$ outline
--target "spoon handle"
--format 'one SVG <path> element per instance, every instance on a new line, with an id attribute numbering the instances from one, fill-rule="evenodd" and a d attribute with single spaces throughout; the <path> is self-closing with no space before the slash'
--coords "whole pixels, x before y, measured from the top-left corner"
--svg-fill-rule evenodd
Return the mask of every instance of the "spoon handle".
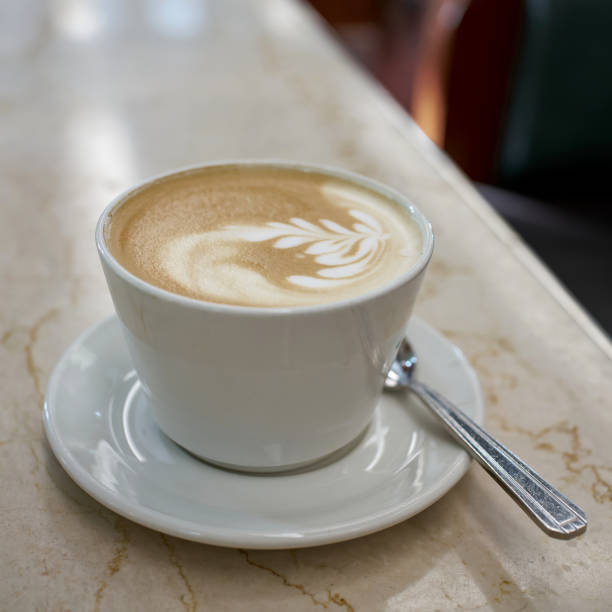
<path id="1" fill-rule="evenodd" d="M 459 409 L 435 391 L 422 383 L 411 380 L 409 388 L 421 398 L 429 408 L 439 416 L 450 432 L 466 449 L 497 481 L 544 532 L 553 537 L 563 539 L 570 539 L 586 531 L 587 522 L 585 513 L 542 478 L 506 447 L 496 440 Z"/>

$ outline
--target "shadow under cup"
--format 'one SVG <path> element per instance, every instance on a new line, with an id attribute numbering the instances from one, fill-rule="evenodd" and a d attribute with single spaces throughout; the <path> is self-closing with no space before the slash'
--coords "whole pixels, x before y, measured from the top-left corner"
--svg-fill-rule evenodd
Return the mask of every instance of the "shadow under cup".
<path id="1" fill-rule="evenodd" d="M 136 371 L 151 404 L 157 424 L 166 435 L 196 456 L 231 469 L 268 472 L 300 468 L 351 446 L 368 425 L 381 394 L 384 378 L 401 339 L 434 246 L 430 222 L 401 195 L 378 183 L 343 170 L 283 162 L 230 162 L 232 166 L 241 165 L 299 169 L 326 174 L 363 186 L 397 202 L 409 211 L 422 233 L 422 251 L 416 265 L 390 283 L 351 299 L 312 306 L 285 308 L 242 307 L 200 301 L 162 290 L 132 275 L 115 260 L 104 241 L 104 228 L 110 213 L 128 199 L 131 193 L 167 175 L 152 178 L 118 196 L 102 213 L 96 229 L 96 241 L 104 273 Z"/>

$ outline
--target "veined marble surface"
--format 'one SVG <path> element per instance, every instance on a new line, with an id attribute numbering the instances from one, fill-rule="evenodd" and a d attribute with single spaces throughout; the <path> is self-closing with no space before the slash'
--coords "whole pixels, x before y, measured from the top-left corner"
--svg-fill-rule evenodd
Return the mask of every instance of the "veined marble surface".
<path id="1" fill-rule="evenodd" d="M 388 610 L 609 610 L 612 599 L 612 350 L 608 340 L 455 169 L 384 92 L 353 66 L 315 17 L 302 6 L 285 0 L 67 1 L 5 2 L 0 10 L 0 279 L 2 288 L 0 314 L 0 609 L 5 610 Z M 419 516 L 380 533 L 337 545 L 294 551 L 262 552 L 216 548 L 173 539 L 127 521 L 100 506 L 73 483 L 53 457 L 41 428 L 41 408 L 45 385 L 54 363 L 77 334 L 113 311 L 92 240 L 95 220 L 113 195 L 144 177 L 189 164 L 235 157 L 274 157 L 333 164 L 372 176 L 408 194 L 434 223 L 438 246 L 416 311 L 463 349 L 478 372 L 487 398 L 486 426 L 587 511 L 590 523 L 587 535 L 569 542 L 552 540 L 539 531 L 477 465 L 443 499 Z"/>

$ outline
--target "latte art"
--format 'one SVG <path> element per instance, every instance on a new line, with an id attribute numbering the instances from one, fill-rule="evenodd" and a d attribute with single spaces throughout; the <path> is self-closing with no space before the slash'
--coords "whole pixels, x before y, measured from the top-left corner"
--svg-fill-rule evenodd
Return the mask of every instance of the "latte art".
<path id="1" fill-rule="evenodd" d="M 145 280 L 170 291 L 208 301 L 255 306 L 295 306 L 340 300 L 372 289 L 388 282 L 411 267 L 419 256 L 421 245 L 420 233 L 410 215 L 397 204 L 373 192 L 336 178 L 294 170 L 251 167 L 238 169 L 212 168 L 193 174 L 178 175 L 142 191 L 122 205 L 112 216 L 108 236 L 113 254 L 127 269 Z"/>
<path id="2" fill-rule="evenodd" d="M 292 218 L 288 223 L 270 222 L 264 228 L 231 226 L 228 229 L 240 238 L 252 242 L 267 241 L 276 238 L 273 247 L 279 249 L 286 249 L 306 245 L 302 255 L 312 257 L 314 261 L 322 267 L 316 271 L 317 276 L 290 275 L 286 279 L 289 283 L 306 288 L 324 288 L 337 286 L 367 273 L 370 266 L 379 256 L 390 234 L 384 234 L 377 220 L 366 213 L 356 210 L 349 210 L 348 214 L 361 221 L 348 229 L 328 219 L 321 219 L 319 226 L 299 218 Z"/>

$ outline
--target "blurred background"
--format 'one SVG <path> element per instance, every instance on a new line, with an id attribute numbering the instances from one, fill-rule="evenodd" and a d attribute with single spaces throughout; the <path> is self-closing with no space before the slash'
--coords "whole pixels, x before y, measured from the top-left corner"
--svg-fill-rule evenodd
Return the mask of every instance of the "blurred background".
<path id="1" fill-rule="evenodd" d="M 587 0 L 309 0 L 311 4 L 331 26 L 341 43 L 406 109 L 425 132 L 474 181 L 477 188 L 544 261 L 608 333 L 612 334 L 612 153 L 612 1 Z"/>

